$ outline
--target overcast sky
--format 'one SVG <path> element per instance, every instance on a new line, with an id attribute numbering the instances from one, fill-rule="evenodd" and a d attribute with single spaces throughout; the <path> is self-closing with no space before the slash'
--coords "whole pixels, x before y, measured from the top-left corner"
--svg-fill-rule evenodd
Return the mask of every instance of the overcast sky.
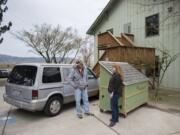
<path id="1" fill-rule="evenodd" d="M 8 21 L 8 20 L 12 21 L 13 25 L 11 29 L 12 32 L 24 30 L 23 29 L 29 30 L 36 24 L 41 24 L 45 23 L 54 25 L 55 26 L 59 24 L 60 25 L 65 28 L 71 26 L 77 29 L 78 30 L 80 35 L 85 35 L 85 34 L 87 30 L 105 6 L 109 0 L 8 0 L 8 1 L 7 5 L 9 9 L 8 10 L 4 15 L 4 21 Z M 4 54 L 23 57 L 36 56 L 36 55 L 29 51 L 31 49 L 27 47 L 26 47 L 24 43 L 16 39 L 8 32 L 7 33 L 3 35 L 4 39 L 4 41 L 0 46 L 0 54 Z"/>

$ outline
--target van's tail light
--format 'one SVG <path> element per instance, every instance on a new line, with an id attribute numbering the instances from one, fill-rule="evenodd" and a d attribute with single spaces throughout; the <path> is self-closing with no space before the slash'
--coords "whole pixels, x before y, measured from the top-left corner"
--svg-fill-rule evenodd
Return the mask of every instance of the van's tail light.
<path id="1" fill-rule="evenodd" d="M 32 90 L 32 99 L 38 99 L 38 90 Z"/>

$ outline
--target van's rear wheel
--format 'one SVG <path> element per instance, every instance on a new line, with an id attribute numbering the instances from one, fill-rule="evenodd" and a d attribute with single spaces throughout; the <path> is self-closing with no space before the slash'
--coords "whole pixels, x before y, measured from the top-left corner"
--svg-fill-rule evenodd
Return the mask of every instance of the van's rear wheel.
<path id="1" fill-rule="evenodd" d="M 63 102 L 61 97 L 55 96 L 51 98 L 48 100 L 48 101 L 44 110 L 45 114 L 49 116 L 54 116 L 58 115 L 61 111 L 63 106 Z"/>

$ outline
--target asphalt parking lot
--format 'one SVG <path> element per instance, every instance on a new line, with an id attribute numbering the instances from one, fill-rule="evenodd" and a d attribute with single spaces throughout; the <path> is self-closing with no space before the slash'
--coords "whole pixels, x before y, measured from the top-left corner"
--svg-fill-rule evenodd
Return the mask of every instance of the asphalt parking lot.
<path id="1" fill-rule="evenodd" d="M 74 110 L 74 103 L 65 106 L 61 114 L 56 117 L 49 118 L 43 115 L 43 113 L 39 112 L 34 113 L 26 111 L 21 110 L 14 107 L 11 108 L 10 119 L 12 120 L 8 122 L 5 132 L 5 135 L 55 135 L 59 134 L 64 135 L 72 135 L 76 134 L 81 135 L 136 135 L 180 135 L 180 113 L 178 112 L 172 114 L 167 112 L 162 111 L 157 109 L 151 108 L 147 106 L 143 106 L 130 113 L 127 118 L 121 117 L 120 121 L 115 127 L 111 128 L 107 127 L 106 124 L 109 124 L 110 114 L 108 113 L 100 113 L 98 106 L 98 99 L 92 99 L 90 103 L 91 105 L 91 110 L 97 117 L 87 116 L 82 119 L 76 118 Z M 3 128 L 2 122 L 11 106 L 7 104 L 3 101 L 2 95 L 4 91 L 4 87 L 0 87 L 0 135 Z"/>

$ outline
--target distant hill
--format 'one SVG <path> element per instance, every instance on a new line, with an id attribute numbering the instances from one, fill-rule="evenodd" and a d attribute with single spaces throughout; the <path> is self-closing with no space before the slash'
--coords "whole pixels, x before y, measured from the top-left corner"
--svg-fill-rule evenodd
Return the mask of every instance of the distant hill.
<path id="1" fill-rule="evenodd" d="M 20 57 L 12 56 L 8 55 L 0 54 L 0 63 L 12 64 L 23 63 L 41 63 L 45 62 L 43 58 L 39 57 Z M 67 62 L 71 60 L 71 58 L 67 58 L 66 60 Z"/>
<path id="2" fill-rule="evenodd" d="M 15 64 L 16 63 L 37 63 L 35 62 L 40 63 L 38 62 L 42 63 L 45 61 L 40 57 L 20 57 L 12 56 L 8 55 L 0 54 L 0 63 L 11 63 Z"/>

